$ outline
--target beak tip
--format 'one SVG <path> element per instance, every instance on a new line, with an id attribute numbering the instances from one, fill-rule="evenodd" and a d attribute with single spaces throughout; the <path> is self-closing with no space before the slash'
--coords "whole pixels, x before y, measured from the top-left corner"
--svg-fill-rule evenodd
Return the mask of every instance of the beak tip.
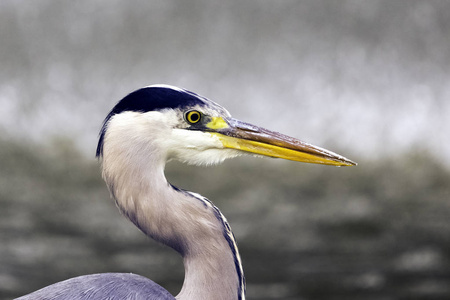
<path id="1" fill-rule="evenodd" d="M 359 164 L 355 162 L 347 159 L 345 162 L 345 165 L 343 166 L 356 166 Z"/>

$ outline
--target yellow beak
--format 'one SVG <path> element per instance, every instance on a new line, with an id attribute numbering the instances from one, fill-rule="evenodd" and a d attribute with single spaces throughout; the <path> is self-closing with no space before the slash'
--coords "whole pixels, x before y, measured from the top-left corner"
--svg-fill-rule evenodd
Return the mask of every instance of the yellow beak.
<path id="1" fill-rule="evenodd" d="M 275 132 L 250 124 L 233 119 L 214 118 L 209 127 L 214 130 L 211 133 L 219 138 L 225 148 L 231 148 L 260 155 L 302 162 L 320 164 L 339 166 L 353 166 L 358 164 L 340 155 L 319 147 L 309 144 L 297 139 Z"/>

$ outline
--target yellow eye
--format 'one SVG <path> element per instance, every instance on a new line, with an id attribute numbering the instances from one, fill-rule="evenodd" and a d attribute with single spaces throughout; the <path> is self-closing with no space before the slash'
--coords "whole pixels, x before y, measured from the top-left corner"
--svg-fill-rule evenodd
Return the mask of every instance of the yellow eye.
<path id="1" fill-rule="evenodd" d="M 194 124 L 198 123 L 201 119 L 201 113 L 199 111 L 193 110 L 186 113 L 185 116 L 186 121 L 192 124 Z"/>

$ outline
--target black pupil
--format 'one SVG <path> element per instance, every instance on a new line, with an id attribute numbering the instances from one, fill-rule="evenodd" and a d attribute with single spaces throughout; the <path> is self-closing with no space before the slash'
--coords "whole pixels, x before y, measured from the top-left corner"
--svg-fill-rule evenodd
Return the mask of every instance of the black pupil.
<path id="1" fill-rule="evenodd" d="M 197 112 L 194 112 L 190 114 L 190 121 L 193 122 L 197 122 L 199 120 L 200 116 Z"/>

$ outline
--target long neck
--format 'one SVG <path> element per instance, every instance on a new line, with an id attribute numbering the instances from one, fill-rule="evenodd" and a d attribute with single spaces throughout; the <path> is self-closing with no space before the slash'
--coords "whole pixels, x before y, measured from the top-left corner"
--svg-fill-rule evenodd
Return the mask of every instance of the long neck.
<path id="1" fill-rule="evenodd" d="M 167 181 L 164 175 L 164 164 L 156 162 L 161 160 L 156 153 L 150 157 L 154 159 L 148 162 L 148 154 L 141 159 L 136 159 L 136 155 L 118 155 L 118 151 L 109 151 L 105 148 L 103 160 L 103 175 L 119 208 L 135 225 L 152 238 L 173 248 L 183 256 L 185 269 L 185 280 L 180 293 L 176 298 L 180 300 L 194 299 L 199 300 L 218 300 L 245 299 L 245 284 L 239 255 L 233 235 L 227 221 L 216 207 L 209 201 L 199 195 L 180 190 L 171 186 Z M 139 164 L 134 162 L 145 162 L 147 158 L 147 163 Z"/>

